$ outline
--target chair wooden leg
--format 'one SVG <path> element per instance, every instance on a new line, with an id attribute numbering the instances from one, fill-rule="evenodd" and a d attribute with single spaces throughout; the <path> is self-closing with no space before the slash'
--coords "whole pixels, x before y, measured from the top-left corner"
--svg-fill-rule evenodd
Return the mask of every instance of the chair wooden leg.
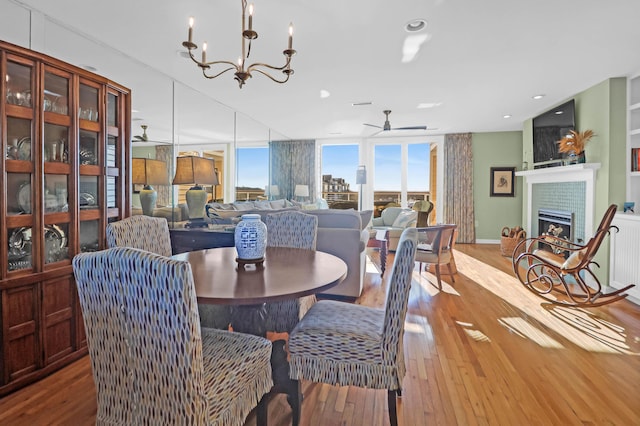
<path id="1" fill-rule="evenodd" d="M 436 271 L 436 275 L 439 289 L 442 289 L 441 278 L 440 268 L 440 264 L 436 264 L 435 267 Z"/>
<path id="2" fill-rule="evenodd" d="M 298 426 L 300 421 L 301 415 L 301 411 L 302 395 L 300 381 L 291 379 L 292 385 L 290 390 L 290 394 L 288 396 L 288 401 L 292 409 L 292 426 Z"/>
<path id="3" fill-rule="evenodd" d="M 455 283 L 454 274 L 450 263 L 448 263 L 447 266 L 449 273 L 449 274 L 451 277 L 452 283 Z"/>
<path id="4" fill-rule="evenodd" d="M 388 390 L 388 403 L 389 421 L 391 426 L 397 426 L 398 422 L 397 423 L 397 418 L 396 395 L 396 391 L 394 390 Z"/>
<path id="5" fill-rule="evenodd" d="M 265 394 L 261 399 L 256 409 L 256 422 L 257 426 L 268 426 L 268 404 L 269 394 Z"/>

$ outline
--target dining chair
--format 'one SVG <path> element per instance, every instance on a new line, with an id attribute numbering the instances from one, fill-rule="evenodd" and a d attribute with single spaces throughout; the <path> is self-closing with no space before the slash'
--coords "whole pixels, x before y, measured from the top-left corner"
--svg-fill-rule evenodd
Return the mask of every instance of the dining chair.
<path id="1" fill-rule="evenodd" d="M 420 269 L 421 273 L 423 263 L 432 264 L 435 266 L 435 274 L 437 279 L 438 287 L 441 288 L 441 265 L 447 265 L 448 274 L 451 278 L 452 282 L 455 282 L 454 275 L 454 271 L 451 265 L 452 261 L 452 247 L 454 243 L 455 232 L 458 226 L 454 224 L 445 224 L 441 225 L 437 225 L 421 228 L 416 228 L 418 233 L 418 243 L 415 257 L 415 261 L 420 262 Z"/>
<path id="2" fill-rule="evenodd" d="M 267 247 L 283 247 L 316 250 L 317 228 L 318 220 L 316 216 L 293 210 L 274 213 L 266 215 L 265 220 L 267 228 Z M 267 314 L 266 325 L 268 331 L 277 332 L 290 332 L 309 309 L 316 301 L 315 295 L 310 295 L 298 299 L 267 303 Z"/>
<path id="3" fill-rule="evenodd" d="M 266 423 L 266 395 L 272 387 L 270 358 L 272 344 L 262 337 L 200 327 L 191 264 L 134 248 L 118 247 L 75 256 L 72 263 L 83 316 L 97 397 L 97 425 L 146 424 L 243 425 L 249 412 L 257 406 L 258 422 Z"/>
<path id="4" fill-rule="evenodd" d="M 341 386 L 353 386 L 376 389 L 387 389 L 389 418 L 391 425 L 397 426 L 396 397 L 401 395 L 402 381 L 406 372 L 403 345 L 404 326 L 412 278 L 417 241 L 417 229 L 408 227 L 402 235 L 396 252 L 386 296 L 386 307 L 382 309 L 330 300 L 318 301 L 291 332 L 289 340 L 290 362 L 290 378 L 296 381 L 298 408 L 301 399 L 299 379 Z"/>
<path id="5" fill-rule="evenodd" d="M 151 252 L 159 255 L 168 257 L 172 256 L 171 239 L 166 218 L 153 217 L 142 215 L 135 215 L 118 221 L 109 223 L 106 228 L 107 244 L 108 248 L 119 247 L 131 247 Z M 224 305 L 198 304 L 200 322 L 202 327 L 222 329 L 228 329 L 231 318 L 230 308 Z"/>
<path id="6" fill-rule="evenodd" d="M 136 248 L 152 252 L 162 256 L 170 257 L 172 254 L 170 234 L 166 218 L 153 217 L 142 215 L 134 215 L 115 222 L 108 223 L 106 227 L 107 247 L 129 247 Z"/>

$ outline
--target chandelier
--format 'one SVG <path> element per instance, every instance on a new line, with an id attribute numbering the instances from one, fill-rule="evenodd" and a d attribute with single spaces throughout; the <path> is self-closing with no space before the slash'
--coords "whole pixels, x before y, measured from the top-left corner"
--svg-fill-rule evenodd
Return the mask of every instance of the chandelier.
<path id="1" fill-rule="evenodd" d="M 248 78 L 252 77 L 252 72 L 257 72 L 265 76 L 278 83 L 285 83 L 294 72 L 290 65 L 291 65 L 292 56 L 296 54 L 296 50 L 292 49 L 293 33 L 293 25 L 289 24 L 289 29 L 288 48 L 283 51 L 286 60 L 284 66 L 278 67 L 263 63 L 253 63 L 245 67 L 250 55 L 252 41 L 258 38 L 258 33 L 253 30 L 253 15 L 254 9 L 253 4 L 248 6 L 248 24 L 246 25 L 247 0 L 241 0 L 242 6 L 242 30 L 241 34 L 242 44 L 242 50 L 237 62 L 227 61 L 207 61 L 206 57 L 207 43 L 203 42 L 201 59 L 199 62 L 194 55 L 194 51 L 199 47 L 193 41 L 193 35 L 194 17 L 189 18 L 188 40 L 183 42 L 182 45 L 187 48 L 191 59 L 201 68 L 205 77 L 209 79 L 215 78 L 231 70 L 235 70 L 235 80 L 239 83 L 239 87 L 242 88 Z M 280 71 L 285 75 L 281 80 L 269 74 L 268 70 Z M 219 66 L 229 66 L 218 72 L 211 68 Z"/>

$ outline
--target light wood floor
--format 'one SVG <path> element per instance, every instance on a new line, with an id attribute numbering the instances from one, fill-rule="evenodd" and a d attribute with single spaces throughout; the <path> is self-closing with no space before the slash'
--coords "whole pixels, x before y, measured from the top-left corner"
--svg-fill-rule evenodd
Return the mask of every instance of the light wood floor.
<path id="1" fill-rule="evenodd" d="M 499 255 L 499 246 L 457 244 L 456 256 L 458 271 L 453 284 L 447 276 L 441 292 L 435 285 L 435 276 L 415 270 L 405 334 L 406 359 L 408 370 L 404 383 L 403 396 L 398 405 L 400 425 L 640 425 L 640 307 L 627 301 L 592 309 L 571 309 L 549 305 L 523 288 L 513 277 L 509 260 Z M 0 400 L 0 425 L 91 424 L 95 421 L 95 396 L 88 356 L 74 364 L 29 387 L 16 392 Z M 382 391 L 304 383 L 303 425 L 382 425 L 387 423 L 386 392 Z M 373 263 L 369 263 L 366 278 L 366 289 L 358 303 L 382 307 L 389 271 L 382 283 Z M 269 404 L 269 425 L 290 425 L 291 414 L 283 396 L 277 396 Z M 245 424 L 256 425 L 252 414 Z M 372 257 L 377 263 L 377 253 L 372 252 Z"/>

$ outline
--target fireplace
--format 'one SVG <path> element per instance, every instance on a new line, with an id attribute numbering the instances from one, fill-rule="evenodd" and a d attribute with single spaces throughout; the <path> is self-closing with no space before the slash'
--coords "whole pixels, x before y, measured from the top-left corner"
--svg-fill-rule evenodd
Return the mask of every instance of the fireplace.
<path id="1" fill-rule="evenodd" d="M 572 212 L 547 209 L 538 209 L 538 231 L 540 236 L 550 235 L 569 242 L 574 242 L 573 227 L 574 229 L 574 216 Z M 539 249 L 551 251 L 557 254 L 567 256 L 568 252 L 548 245 L 540 242 Z"/>
<path id="2" fill-rule="evenodd" d="M 571 237 L 573 242 L 580 244 L 593 236 L 595 203 L 595 186 L 597 170 L 601 167 L 599 163 L 586 163 L 573 165 L 520 171 L 516 172 L 516 177 L 523 177 L 525 181 L 525 191 L 527 202 L 525 207 L 526 221 L 526 228 L 531 236 L 543 233 L 536 232 L 537 216 L 537 210 L 550 206 L 557 206 L 558 209 L 573 212 Z M 568 192 L 578 194 L 568 203 L 570 197 Z M 564 187 L 570 187 L 572 191 L 565 191 Z M 579 189 L 576 184 L 582 184 Z M 544 229 L 537 227 L 540 231 Z"/>

